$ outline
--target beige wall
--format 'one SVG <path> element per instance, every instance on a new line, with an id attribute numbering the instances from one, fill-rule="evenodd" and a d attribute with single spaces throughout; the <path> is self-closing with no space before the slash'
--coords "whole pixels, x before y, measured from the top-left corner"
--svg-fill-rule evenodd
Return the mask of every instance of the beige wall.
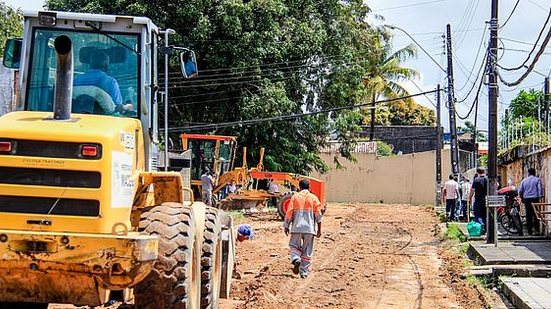
<path id="1" fill-rule="evenodd" d="M 345 169 L 341 170 L 335 170 L 333 162 L 333 154 L 320 154 L 326 163 L 332 167 L 328 173 L 323 175 L 317 174 L 312 176 L 326 180 L 327 200 L 333 202 L 372 202 L 422 204 L 434 204 L 436 195 L 435 190 L 435 151 L 425 152 L 398 156 L 377 158 L 375 154 L 354 154 L 358 162 L 354 163 L 341 159 Z M 450 155 L 449 150 L 442 150 L 442 177 L 445 182 L 451 170 L 449 161 Z"/>

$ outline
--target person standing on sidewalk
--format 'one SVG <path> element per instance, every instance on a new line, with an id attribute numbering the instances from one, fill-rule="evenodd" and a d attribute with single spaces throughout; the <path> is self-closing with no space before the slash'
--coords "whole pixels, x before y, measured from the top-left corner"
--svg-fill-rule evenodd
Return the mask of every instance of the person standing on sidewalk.
<path id="1" fill-rule="evenodd" d="M 454 180 L 454 176 L 450 173 L 449 179 L 444 185 L 443 194 L 443 198 L 445 199 L 446 211 L 446 215 L 449 222 L 455 219 L 455 211 L 458 199 L 459 199 L 459 187 L 458 183 Z"/>
<path id="2" fill-rule="evenodd" d="M 525 206 L 526 218 L 526 224 L 529 236 L 533 234 L 534 228 L 537 235 L 539 232 L 539 221 L 531 204 L 540 202 L 540 198 L 543 197 L 543 192 L 542 183 L 540 178 L 536 176 L 536 172 L 534 168 L 528 168 L 528 177 L 524 178 L 521 183 L 519 190 L 519 195 L 521 199 Z"/>
<path id="3" fill-rule="evenodd" d="M 469 208 L 467 202 L 471 187 L 471 185 L 467 177 L 463 176 L 462 175 L 462 179 L 460 183 L 461 205 L 459 212 L 460 213 L 459 217 L 463 218 L 467 218 L 468 216 L 467 215 L 470 210 L 470 206 Z"/>
<path id="4" fill-rule="evenodd" d="M 285 234 L 287 235 L 291 234 L 289 242 L 290 252 L 290 257 L 294 274 L 300 274 L 300 278 L 307 278 L 313 253 L 314 236 L 318 238 L 321 236 L 321 222 L 322 218 L 321 209 L 321 204 L 318 198 L 309 191 L 310 185 L 308 179 L 302 179 L 299 183 L 299 187 L 301 191 L 293 195 L 290 200 L 283 225 Z"/>
<path id="5" fill-rule="evenodd" d="M 488 179 L 485 173 L 485 169 L 479 167 L 476 174 L 472 184 L 467 203 L 469 205 L 473 205 L 473 209 L 475 221 L 481 224 L 484 230 L 486 223 L 486 198 L 488 191 Z M 474 204 L 470 204 L 474 195 Z"/>

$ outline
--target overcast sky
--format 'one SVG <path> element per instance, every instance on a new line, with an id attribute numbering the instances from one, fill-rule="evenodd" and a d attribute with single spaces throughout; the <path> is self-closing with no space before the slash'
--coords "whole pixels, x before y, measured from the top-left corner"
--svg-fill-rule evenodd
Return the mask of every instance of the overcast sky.
<path id="1" fill-rule="evenodd" d="M 489 37 L 487 22 L 490 17 L 490 8 L 491 0 L 367 0 L 367 4 L 372 8 L 373 13 L 384 17 L 384 22 L 372 17 L 374 23 L 395 25 L 404 29 L 438 61 L 446 69 L 446 61 L 442 36 L 445 32 L 446 24 L 451 24 L 452 30 L 455 86 L 457 99 L 464 102 L 458 104 L 457 108 L 459 115 L 466 115 L 475 97 L 476 88 L 466 97 L 476 78 Z M 505 27 L 500 30 L 500 64 L 506 67 L 516 67 L 524 61 L 545 21 L 551 5 L 549 0 L 520 0 L 519 5 Z M 511 88 L 500 84 L 499 111 L 502 116 L 512 98 L 522 89 L 542 89 L 544 76 L 551 74 L 551 48 L 550 52 L 546 52 L 540 59 L 535 69 L 539 73 L 533 72 L 518 88 Z M 424 91 L 435 89 L 439 82 L 445 87 L 445 74 L 420 49 L 418 57 L 409 61 L 403 65 L 416 69 L 422 75 L 415 83 Z M 480 129 L 487 129 L 488 108 L 487 86 L 483 86 L 479 102 L 478 124 Z M 40 10 L 44 4 L 44 0 L 4 0 L 10 5 L 28 10 Z M 517 0 L 500 0 L 499 12 L 500 26 L 506 20 Z M 403 47 L 413 42 L 399 30 L 394 30 L 395 35 L 394 44 L 395 49 Z M 515 81 L 524 71 L 520 70 L 515 72 L 500 72 L 509 81 Z M 431 95 L 432 103 L 428 98 L 418 97 L 417 101 L 422 105 L 433 108 L 434 97 Z M 442 120 L 447 131 L 448 125 L 448 113 L 443 105 Z M 406 83 L 406 87 L 413 93 L 420 92 L 414 83 Z M 469 119 L 474 121 L 474 112 Z"/>
<path id="2" fill-rule="evenodd" d="M 446 60 L 443 55 L 443 42 L 441 36 L 445 33 L 446 25 L 451 23 L 454 60 L 454 73 L 456 96 L 458 100 L 464 99 L 476 78 L 489 37 L 487 22 L 490 18 L 490 0 L 367 0 L 374 14 L 380 14 L 386 19 L 377 23 L 396 25 L 406 30 L 446 69 Z M 500 30 L 499 35 L 503 39 L 500 43 L 500 58 L 499 63 L 506 67 L 516 67 L 524 61 L 547 17 L 551 3 L 547 0 L 520 0 L 518 7 L 506 25 Z M 421 74 L 421 79 L 415 83 L 424 91 L 435 89 L 438 83 L 444 84 L 444 74 L 420 49 L 417 59 L 408 61 L 404 65 L 418 70 Z M 511 88 L 500 84 L 499 110 L 501 116 L 512 98 L 522 89 L 531 88 L 542 89 L 544 77 L 534 72 L 517 88 Z M 487 129 L 488 108 L 487 85 L 481 95 L 478 123 L 480 129 Z M 510 14 L 517 0 L 500 0 L 499 9 L 500 26 Z M 535 69 L 546 77 L 551 71 L 551 57 L 547 51 L 540 59 Z M 400 31 L 395 30 L 394 49 L 406 46 L 412 41 Z M 457 109 L 460 115 L 466 115 L 474 99 L 475 90 L 463 103 L 458 104 Z M 509 81 L 515 81 L 524 71 L 500 73 Z M 427 98 L 419 97 L 418 102 L 434 109 Z M 448 112 L 444 110 L 442 116 L 446 129 L 448 128 Z M 414 85 L 410 83 L 406 87 L 412 92 L 420 92 Z M 484 45 L 477 58 L 481 40 Z"/>

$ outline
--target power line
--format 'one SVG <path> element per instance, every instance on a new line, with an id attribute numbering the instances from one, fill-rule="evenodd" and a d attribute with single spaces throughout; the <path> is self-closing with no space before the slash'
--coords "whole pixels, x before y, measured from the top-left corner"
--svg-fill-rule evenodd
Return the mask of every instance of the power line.
<path id="1" fill-rule="evenodd" d="M 514 6 L 511 12 L 508 17 L 505 21 L 499 28 L 500 30 L 505 27 L 505 26 L 513 15 L 518 6 L 520 2 L 520 0 L 517 0 L 517 1 Z"/>
<path id="2" fill-rule="evenodd" d="M 425 2 L 417 3 L 406 5 L 391 7 L 384 8 L 380 9 L 373 10 L 372 12 L 376 12 L 392 10 L 399 9 L 407 8 L 411 7 L 420 6 L 424 5 L 437 3 L 446 1 L 450 1 L 448 0 L 432 0 L 434 1 L 429 1 Z"/>
<path id="3" fill-rule="evenodd" d="M 338 111 L 366 107 L 371 110 L 373 103 L 378 104 L 404 100 L 406 99 L 437 92 L 439 90 L 433 90 L 400 97 L 396 98 L 381 100 L 373 102 L 359 104 L 348 106 L 337 107 L 324 109 L 318 111 L 296 114 L 284 115 L 272 117 L 237 121 L 204 125 L 185 126 L 172 128 L 169 131 L 182 131 L 211 130 L 236 126 L 247 126 L 253 124 L 272 121 L 281 121 L 300 118 L 315 115 L 328 113 Z"/>
<path id="4" fill-rule="evenodd" d="M 204 75 L 198 78 L 188 80 L 184 79 L 171 82 L 172 85 L 179 84 L 184 84 L 188 85 L 198 83 L 204 83 L 221 80 L 230 80 L 248 78 L 253 78 L 274 75 L 278 75 L 284 73 L 288 74 L 301 72 L 301 69 L 310 69 L 319 68 L 325 65 L 331 64 L 338 65 L 348 65 L 357 64 L 365 60 L 367 58 L 358 58 L 352 61 L 343 60 L 338 60 L 314 63 L 315 64 L 306 64 L 274 68 L 266 69 L 263 71 L 255 70 L 239 72 L 223 73 Z M 288 70 L 290 72 L 284 72 Z"/>
<path id="5" fill-rule="evenodd" d="M 524 53 L 528 53 L 531 51 L 520 49 L 508 48 L 504 47 L 500 47 L 497 49 L 507 51 L 521 52 Z M 543 55 L 547 55 L 551 54 L 551 52 L 544 52 Z"/>
<path id="6" fill-rule="evenodd" d="M 437 107 L 435 102 L 427 95 L 426 94 L 424 95 L 435 108 Z M 423 91 L 419 85 L 418 87 L 418 85 L 414 80 L 410 80 L 415 87 L 420 91 L 423 92 L 424 90 Z"/>
<path id="7" fill-rule="evenodd" d="M 469 118 L 475 106 L 478 106 L 478 102 L 480 93 L 482 88 L 484 79 L 482 78 L 481 78 L 477 92 L 476 96 L 468 112 L 468 113 L 464 116 L 459 115 L 456 111 L 456 115 L 462 120 L 465 120 Z"/>
<path id="8" fill-rule="evenodd" d="M 482 83 L 483 82 L 485 73 L 483 69 L 485 68 L 487 63 L 486 64 L 487 54 L 486 52 L 485 55 L 483 59 L 480 67 L 477 74 L 477 77 L 473 83 L 473 84 L 471 88 L 468 92 L 466 96 L 462 99 L 457 102 L 460 103 L 461 103 L 465 101 L 470 95 L 475 87 L 477 81 L 480 76 L 481 82 Z M 479 89 L 480 91 L 480 87 L 479 85 Z"/>
<path id="9" fill-rule="evenodd" d="M 532 42 L 528 42 L 515 39 L 514 39 L 503 37 L 498 38 L 501 40 L 509 41 L 517 43 L 526 45 L 530 45 L 531 46 L 535 44 Z M 540 44 L 536 44 L 538 47 L 541 46 Z"/>
<path id="10" fill-rule="evenodd" d="M 509 82 L 505 81 L 499 73 L 498 71 L 498 74 L 500 81 L 507 86 L 511 87 L 519 84 L 531 73 L 542 54 L 543 54 L 548 43 L 551 38 L 551 28 L 550 28 L 542 44 L 542 45 L 536 54 L 532 62 L 528 67 L 527 70 L 517 81 L 513 82 Z M 551 8 L 548 16 L 548 20 L 550 16 L 551 18 Z"/>
<path id="11" fill-rule="evenodd" d="M 484 40 L 486 36 L 486 31 L 484 31 L 482 36 L 476 56 L 472 66 L 467 80 L 465 83 L 458 91 L 462 91 L 467 85 L 470 80 L 471 77 L 474 70 L 479 57 L 483 46 L 484 46 Z M 484 65 L 485 59 L 486 53 L 482 61 L 482 66 Z M 475 84 L 476 86 L 476 78 L 475 81 L 474 80 L 472 86 L 473 88 Z M 477 75 L 478 78 L 478 74 L 481 74 L 479 72 Z"/>
<path id="12" fill-rule="evenodd" d="M 522 69 L 530 59 L 532 55 L 532 54 L 536 49 L 537 48 L 537 44 L 541 38 L 546 29 L 550 19 L 551 19 L 551 9 L 550 9 L 544 24 L 540 31 L 536 40 L 529 54 L 522 64 L 516 67 L 511 68 L 507 68 L 500 65 L 497 65 L 502 69 L 508 71 L 514 71 Z M 549 40 L 549 36 L 551 32 L 548 32 L 546 37 L 543 43 L 543 48 L 544 50 L 546 45 Z"/>
<path id="13" fill-rule="evenodd" d="M 470 16 L 465 19 L 464 29 L 468 30 L 471 26 L 478 7 L 480 3 L 480 0 L 476 0 L 476 2 L 472 2 L 473 4 L 471 8 L 471 10 L 469 14 Z M 459 42 L 455 47 L 456 50 L 459 50 L 466 37 L 466 32 L 460 32 L 459 34 L 460 38 L 456 39 L 456 41 L 459 40 Z"/>

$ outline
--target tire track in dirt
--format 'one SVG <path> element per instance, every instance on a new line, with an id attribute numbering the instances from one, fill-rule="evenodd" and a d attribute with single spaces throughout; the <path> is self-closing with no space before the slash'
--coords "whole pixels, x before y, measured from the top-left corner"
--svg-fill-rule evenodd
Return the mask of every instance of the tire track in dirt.
<path id="1" fill-rule="evenodd" d="M 259 232 L 257 239 L 241 244 L 238 250 L 241 270 L 247 272 L 242 279 L 234 282 L 234 303 L 223 308 L 332 308 L 461 308 L 460 295 L 456 296 L 448 286 L 440 271 L 439 242 L 434 235 L 433 228 L 437 220 L 428 208 L 400 205 L 330 204 L 324 220 L 322 238 L 315 241 L 312 274 L 305 280 L 291 274 L 291 265 L 288 259 L 287 237 L 281 231 L 280 223 L 256 221 L 252 223 Z"/>

